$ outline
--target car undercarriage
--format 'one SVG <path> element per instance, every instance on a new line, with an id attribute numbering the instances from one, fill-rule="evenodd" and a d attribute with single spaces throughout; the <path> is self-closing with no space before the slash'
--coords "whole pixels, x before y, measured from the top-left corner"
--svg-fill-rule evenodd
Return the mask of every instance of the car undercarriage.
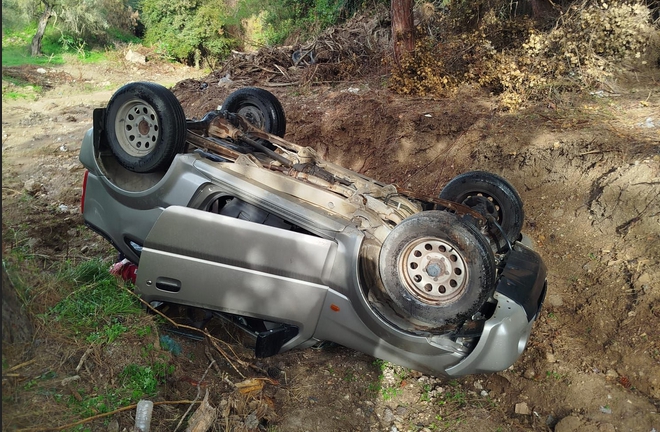
<path id="1" fill-rule="evenodd" d="M 255 355 L 261 358 L 328 340 L 410 368 L 437 375 L 462 375 L 507 369 L 522 354 L 546 293 L 546 270 L 530 239 L 521 232 L 524 220 L 523 203 L 514 188 L 503 177 L 482 171 L 465 172 L 448 182 L 438 197 L 430 197 L 384 183 L 320 158 L 315 150 L 284 140 L 286 121 L 280 102 L 266 90 L 248 87 L 232 92 L 218 109 L 198 120 L 185 118 L 182 107 L 170 91 L 153 83 L 131 83 L 118 90 L 105 108 L 94 110 L 94 125 L 84 138 L 79 159 L 87 169 L 82 211 L 87 224 L 110 241 L 125 259 L 138 266 L 135 288 L 142 298 L 156 306 L 170 303 L 199 308 L 238 325 L 256 338 Z"/>

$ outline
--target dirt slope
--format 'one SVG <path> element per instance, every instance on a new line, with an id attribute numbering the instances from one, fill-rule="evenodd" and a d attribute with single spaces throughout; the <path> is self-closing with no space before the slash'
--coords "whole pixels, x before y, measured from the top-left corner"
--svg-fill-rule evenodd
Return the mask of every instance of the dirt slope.
<path id="1" fill-rule="evenodd" d="M 492 97 L 467 89 L 449 99 L 399 97 L 385 89 L 379 81 L 307 87 L 267 87 L 282 101 L 288 117 L 287 139 L 317 149 L 323 157 L 386 182 L 437 195 L 448 180 L 463 171 L 488 169 L 509 179 L 525 201 L 526 222 L 524 231 L 535 239 L 549 270 L 549 296 L 525 354 L 513 367 L 502 373 L 453 380 L 428 376 L 375 362 L 371 357 L 340 347 L 290 352 L 258 363 L 263 369 L 277 370 L 281 385 L 267 389 L 276 414 L 271 420 L 272 430 L 293 431 L 470 430 L 642 431 L 660 430 L 660 126 L 659 72 L 657 68 L 630 81 L 622 78 L 612 85 L 615 92 L 566 96 L 560 100 L 547 101 L 516 113 L 500 113 Z M 82 169 L 76 158 L 82 136 L 91 125 L 92 108 L 104 105 L 119 85 L 132 80 L 152 80 L 171 85 L 189 117 L 198 117 L 221 104 L 224 97 L 241 85 L 261 85 L 257 80 L 223 85 L 213 75 L 206 77 L 192 70 L 88 69 L 79 67 L 74 81 L 60 82 L 36 101 L 3 101 L 3 244 L 17 228 L 30 230 L 34 252 L 53 258 L 111 256 L 103 239 L 85 234 L 78 209 Z M 184 364 L 178 373 L 200 378 L 207 366 L 202 350 L 196 361 Z M 209 382 L 214 406 L 226 402 L 222 379 L 215 375 Z M 196 389 L 174 384 L 163 397 L 192 398 Z M 232 419 L 245 430 L 254 425 L 246 415 Z M 202 343 L 180 340 L 186 350 L 197 351 Z M 119 417 L 122 428 L 130 426 L 130 417 Z M 25 192 L 37 197 L 28 203 L 21 199 Z M 7 359 L 19 363 L 20 352 Z M 3 416 L 3 430 L 12 423 Z"/>

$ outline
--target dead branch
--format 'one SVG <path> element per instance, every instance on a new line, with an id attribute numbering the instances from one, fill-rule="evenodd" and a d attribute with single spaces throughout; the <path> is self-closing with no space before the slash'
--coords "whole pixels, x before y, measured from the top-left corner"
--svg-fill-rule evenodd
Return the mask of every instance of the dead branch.
<path id="1" fill-rule="evenodd" d="M 201 384 L 204 380 L 207 374 L 211 367 L 215 364 L 215 360 L 212 360 L 206 369 L 201 379 L 197 383 L 197 394 L 195 398 L 190 405 L 182 417 L 174 430 L 176 432 L 181 425 L 183 421 L 191 410 L 194 403 L 198 403 L 198 401 L 201 391 Z M 208 395 L 208 388 L 207 390 L 207 397 Z"/>
<path id="2" fill-rule="evenodd" d="M 57 427 L 45 427 L 33 428 L 19 429 L 15 432 L 34 432 L 57 431 L 68 429 L 95 420 L 113 415 L 122 412 L 132 410 L 137 408 L 137 404 L 134 404 L 119 408 L 110 412 L 100 414 L 80 420 L 76 422 Z M 153 402 L 154 406 L 161 405 L 191 404 L 199 403 L 199 401 L 182 400 L 178 401 L 165 401 Z"/>

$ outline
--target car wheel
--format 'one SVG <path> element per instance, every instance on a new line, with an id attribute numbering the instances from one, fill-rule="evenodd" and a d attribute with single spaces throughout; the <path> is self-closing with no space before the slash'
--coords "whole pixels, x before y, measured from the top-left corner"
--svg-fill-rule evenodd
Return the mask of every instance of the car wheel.
<path id="1" fill-rule="evenodd" d="M 281 137 L 285 136 L 286 126 L 286 120 L 284 110 L 281 104 L 275 95 L 264 89 L 253 87 L 246 87 L 233 92 L 226 98 L 220 109 L 243 116 L 252 124 L 256 127 L 268 133 Z"/>
<path id="2" fill-rule="evenodd" d="M 457 215 L 445 211 L 431 210 L 415 214 L 407 218 L 393 229 L 383 243 L 379 259 L 379 271 L 385 290 L 396 306 L 409 316 L 431 327 L 459 323 L 473 316 L 493 293 L 495 286 L 495 260 L 487 239 L 471 224 L 462 221 Z"/>
<path id="3" fill-rule="evenodd" d="M 169 167 L 175 155 L 184 151 L 186 136 L 186 120 L 182 106 L 172 92 L 159 84 L 148 82 L 133 82 L 125 85 L 115 92 L 108 104 L 105 125 L 109 147 L 121 165 L 131 171 L 143 173 L 158 171 Z"/>
<path id="4" fill-rule="evenodd" d="M 491 215 L 499 225 L 509 242 L 517 240 L 521 232 L 524 220 L 523 202 L 514 187 L 505 179 L 495 174 L 482 171 L 472 171 L 460 175 L 452 179 L 443 189 L 440 194 L 440 198 L 464 204 L 476 210 L 487 217 Z"/>

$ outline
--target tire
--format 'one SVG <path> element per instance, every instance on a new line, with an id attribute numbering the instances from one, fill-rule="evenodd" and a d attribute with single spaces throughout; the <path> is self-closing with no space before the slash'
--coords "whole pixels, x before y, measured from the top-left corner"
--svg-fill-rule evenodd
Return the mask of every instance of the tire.
<path id="1" fill-rule="evenodd" d="M 115 92 L 108 103 L 105 124 L 107 140 L 110 148 L 120 164 L 130 171 L 141 173 L 145 173 L 168 169 L 175 155 L 184 151 L 186 136 L 186 120 L 182 106 L 172 92 L 159 84 L 148 82 L 133 82 L 125 85 Z"/>
<path id="2" fill-rule="evenodd" d="M 379 258 L 379 271 L 385 290 L 394 303 L 408 316 L 430 327 L 461 323 L 475 314 L 494 291 L 496 270 L 494 256 L 487 239 L 471 224 L 462 221 L 457 215 L 445 211 L 431 210 L 418 213 L 407 218 L 393 229 L 383 243 Z"/>
<path id="3" fill-rule="evenodd" d="M 464 204 L 476 210 L 485 216 L 493 216 L 502 229 L 509 242 L 513 243 L 519 238 L 524 221 L 523 203 L 517 191 L 507 180 L 495 174 L 482 171 L 472 171 L 460 175 L 451 180 L 443 189 L 440 194 L 440 198 Z"/>
<path id="4" fill-rule="evenodd" d="M 256 127 L 266 132 L 280 137 L 284 137 L 286 130 L 286 120 L 284 110 L 280 102 L 273 94 L 266 90 L 254 87 L 246 87 L 233 92 L 226 98 L 220 109 L 243 116 L 252 124 Z"/>

